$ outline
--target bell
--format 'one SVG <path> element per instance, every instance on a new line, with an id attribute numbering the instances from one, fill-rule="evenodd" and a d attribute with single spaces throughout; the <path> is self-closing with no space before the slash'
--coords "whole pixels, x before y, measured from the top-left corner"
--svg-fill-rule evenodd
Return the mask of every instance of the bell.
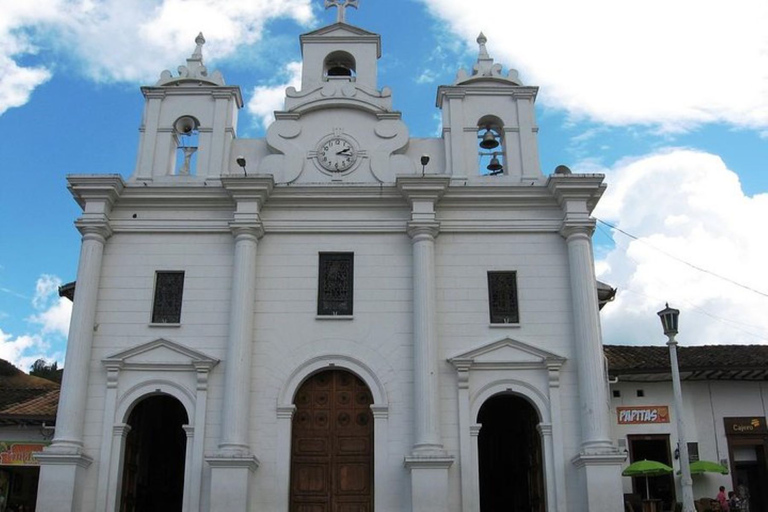
<path id="1" fill-rule="evenodd" d="M 500 143 L 496 139 L 493 133 L 488 129 L 483 136 L 479 146 L 484 149 L 492 149 L 498 147 Z"/>
<path id="2" fill-rule="evenodd" d="M 494 175 L 499 174 L 503 171 L 503 167 L 500 163 L 498 158 L 494 155 L 491 160 L 487 168 L 490 172 L 491 170 L 491 175 Z"/>

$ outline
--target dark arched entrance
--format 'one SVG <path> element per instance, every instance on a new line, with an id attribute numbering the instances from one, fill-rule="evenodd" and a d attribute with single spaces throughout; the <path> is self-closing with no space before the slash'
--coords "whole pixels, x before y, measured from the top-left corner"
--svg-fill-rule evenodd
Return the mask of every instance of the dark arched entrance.
<path id="1" fill-rule="evenodd" d="M 296 409 L 292 424 L 292 441 L 290 503 L 290 512 L 333 512 L 342 511 L 369 512 L 373 510 L 373 419 L 371 409 L 372 397 L 369 389 L 363 381 L 351 373 L 339 369 L 317 373 L 305 381 L 296 393 L 295 401 Z"/>
<path id="2" fill-rule="evenodd" d="M 539 422 L 538 415 L 529 402 L 519 396 L 503 394 L 492 397 L 483 404 L 478 415 L 478 422 L 482 425 L 478 438 L 480 505 L 481 512 L 541 512 L 545 510 L 542 455 L 540 435 L 536 428 Z"/>
<path id="3" fill-rule="evenodd" d="M 186 445 L 186 434 L 182 426 L 188 423 L 187 414 L 182 404 L 176 399 L 167 395 L 159 395 L 146 398 L 136 404 L 129 416 L 128 423 L 131 428 L 126 438 L 120 506 L 120 512 L 173 512 L 182 510 Z"/>

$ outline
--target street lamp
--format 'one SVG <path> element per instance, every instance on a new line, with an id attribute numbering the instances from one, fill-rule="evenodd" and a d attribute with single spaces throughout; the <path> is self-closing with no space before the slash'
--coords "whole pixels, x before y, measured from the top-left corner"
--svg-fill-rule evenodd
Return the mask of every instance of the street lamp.
<path id="1" fill-rule="evenodd" d="M 677 435 L 680 454 L 681 478 L 683 512 L 695 512 L 693 496 L 692 481 L 689 463 L 688 446 L 686 440 L 681 385 L 677 355 L 677 342 L 674 337 L 678 332 L 678 324 L 679 310 L 671 308 L 667 303 L 665 309 L 657 313 L 661 319 L 665 334 L 668 338 L 667 346 L 669 347 L 670 363 L 674 395 L 674 404 L 677 421 Z"/>

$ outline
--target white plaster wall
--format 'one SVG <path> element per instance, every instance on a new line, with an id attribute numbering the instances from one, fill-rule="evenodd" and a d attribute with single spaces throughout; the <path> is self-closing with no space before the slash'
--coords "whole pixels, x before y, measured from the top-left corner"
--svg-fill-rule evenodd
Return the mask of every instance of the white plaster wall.
<path id="1" fill-rule="evenodd" d="M 443 361 L 452 354 L 506 336 L 522 341 L 564 357 L 568 360 L 562 369 L 560 387 L 563 446 L 557 446 L 564 455 L 567 495 L 584 496 L 583 486 L 576 478 L 577 471 L 570 461 L 580 450 L 580 412 L 578 405 L 576 353 L 573 347 L 571 307 L 567 255 L 563 238 L 557 233 L 523 233 L 513 234 L 485 233 L 465 234 L 443 233 L 438 237 L 436 263 L 440 357 Z M 446 363 L 441 366 L 441 395 L 443 435 L 446 449 L 457 456 L 457 460 L 450 470 L 451 503 L 460 511 L 460 469 L 456 371 Z M 487 271 L 517 270 L 520 323 L 517 327 L 489 323 Z"/>
<path id="2" fill-rule="evenodd" d="M 387 493 L 385 510 L 410 511 L 410 474 L 402 464 L 413 443 L 412 398 L 412 245 L 405 232 L 337 233 L 267 233 L 258 243 L 253 363 L 251 379 L 250 443 L 261 464 L 252 477 L 251 510 L 275 510 L 287 482 L 280 482 L 277 435 L 279 394 L 295 370 L 314 358 L 333 355 L 349 357 L 370 369 L 384 388 L 388 405 L 386 463 L 376 493 Z M 572 347 L 572 326 L 567 255 L 561 235 L 533 232 L 513 234 L 443 233 L 437 238 L 436 253 L 442 432 L 446 451 L 457 459 L 449 471 L 451 511 L 461 508 L 459 442 L 456 372 L 446 360 L 451 354 L 507 335 L 567 358 L 561 372 L 563 455 L 567 494 L 581 497 L 585 492 L 570 459 L 578 453 L 580 435 L 575 353 Z M 86 472 L 82 510 L 94 510 L 103 424 L 106 376 L 101 360 L 119 351 L 163 337 L 222 360 L 211 372 L 208 391 L 205 452 L 214 452 L 219 441 L 233 255 L 232 235 L 225 231 L 216 233 L 117 233 L 110 238 L 105 249 L 88 393 L 85 436 L 86 451 L 95 461 Z M 316 318 L 318 253 L 327 251 L 355 253 L 354 320 Z M 518 327 L 489 325 L 487 277 L 488 270 L 517 270 L 521 322 Z M 185 270 L 185 282 L 181 326 L 171 327 L 149 325 L 156 270 Z M 291 219 L 332 221 L 338 218 L 395 222 L 407 219 L 407 207 L 388 207 L 379 211 L 337 208 L 308 211 L 265 208 L 265 224 L 278 226 Z M 201 494 L 203 510 L 207 510 L 211 474 L 204 464 Z M 140 378 L 164 378 L 188 385 L 185 376 L 146 372 Z M 115 217 L 129 219 L 125 212 L 117 209 Z M 451 211 L 452 218 L 461 218 L 461 212 Z"/>

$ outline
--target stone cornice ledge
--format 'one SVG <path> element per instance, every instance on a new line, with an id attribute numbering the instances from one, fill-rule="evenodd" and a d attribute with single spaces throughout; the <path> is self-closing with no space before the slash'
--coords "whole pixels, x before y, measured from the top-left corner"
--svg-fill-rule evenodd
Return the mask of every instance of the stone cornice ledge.
<path id="1" fill-rule="evenodd" d="M 409 469 L 448 469 L 454 462 L 454 457 L 442 455 L 440 456 L 413 455 L 404 457 L 404 466 Z"/>
<path id="2" fill-rule="evenodd" d="M 209 455 L 205 457 L 206 462 L 212 467 L 223 468 L 246 468 L 251 471 L 255 471 L 260 466 L 260 461 L 254 455 L 237 455 L 229 456 L 217 454 L 215 455 Z"/>
<path id="3" fill-rule="evenodd" d="M 33 453 L 34 458 L 44 465 L 65 465 L 70 466 L 75 465 L 84 468 L 89 467 L 93 461 L 93 459 L 85 454 L 61 453 L 56 453 L 47 451 Z"/>
<path id="4" fill-rule="evenodd" d="M 450 184 L 450 176 L 446 175 L 427 175 L 423 176 L 407 175 L 401 175 L 396 177 L 396 186 L 407 200 L 412 203 L 415 201 L 427 201 L 436 202 L 447 190 Z"/>
<path id="5" fill-rule="evenodd" d="M 104 203 L 104 206 L 100 211 L 104 213 L 109 211 L 120 195 L 125 187 L 125 183 L 121 176 L 117 174 L 97 175 L 90 174 L 88 175 L 67 175 L 68 188 L 78 204 L 81 208 L 85 208 L 85 204 L 92 201 Z"/>
<path id="6" fill-rule="evenodd" d="M 614 452 L 594 454 L 580 453 L 574 457 L 571 461 L 573 465 L 579 468 L 591 465 L 618 465 L 624 462 L 628 454 L 616 451 Z"/>
<path id="7" fill-rule="evenodd" d="M 552 175 L 548 177 L 546 185 L 565 213 L 567 217 L 573 214 L 581 215 L 590 214 L 606 189 L 606 185 L 603 181 L 605 177 L 603 174 L 571 174 L 567 175 Z"/>

